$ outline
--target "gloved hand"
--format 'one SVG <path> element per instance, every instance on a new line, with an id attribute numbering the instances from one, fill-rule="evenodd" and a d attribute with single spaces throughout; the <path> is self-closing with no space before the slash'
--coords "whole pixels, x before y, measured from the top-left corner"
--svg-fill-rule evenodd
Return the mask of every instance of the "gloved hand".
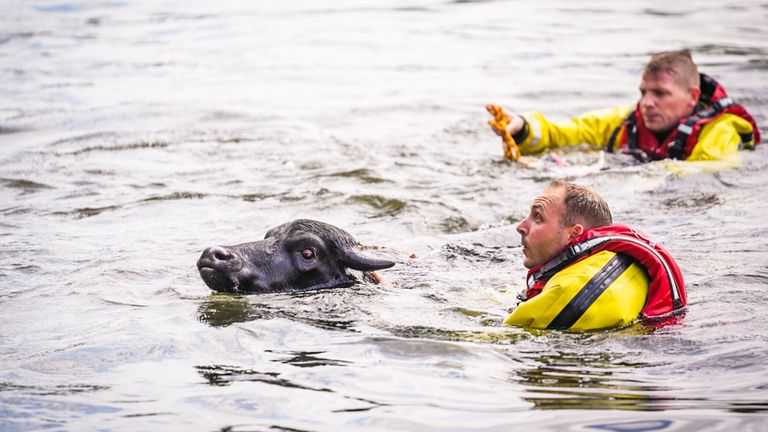
<path id="1" fill-rule="evenodd" d="M 502 137 L 504 148 L 504 158 L 517 161 L 520 159 L 520 153 L 512 136 L 523 128 L 525 123 L 522 117 L 514 113 L 510 113 L 510 116 L 504 113 L 503 108 L 498 105 L 489 104 L 485 107 L 494 118 L 488 122 L 492 130 L 498 135 Z"/>

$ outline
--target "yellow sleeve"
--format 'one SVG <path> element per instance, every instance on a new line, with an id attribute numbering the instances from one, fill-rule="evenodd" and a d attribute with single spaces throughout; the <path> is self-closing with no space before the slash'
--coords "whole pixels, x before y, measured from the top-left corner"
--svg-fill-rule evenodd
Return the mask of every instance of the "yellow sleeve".
<path id="1" fill-rule="evenodd" d="M 687 161 L 695 162 L 704 161 L 727 161 L 738 158 L 738 150 L 740 149 L 741 139 L 740 134 L 747 134 L 753 131 L 751 123 L 741 117 L 728 113 L 724 113 L 711 122 L 704 125 L 698 138 L 698 141 Z"/>
<path id="2" fill-rule="evenodd" d="M 527 121 L 528 133 L 527 137 L 518 144 L 522 154 L 533 154 L 552 148 L 588 144 L 595 148 L 601 148 L 606 145 L 615 128 L 619 126 L 632 109 L 633 105 L 591 111 L 561 123 L 550 122 L 541 112 L 534 112 L 522 115 Z"/>
<path id="3" fill-rule="evenodd" d="M 616 254 L 609 251 L 602 251 L 579 262 L 559 272 L 550 279 L 539 295 L 522 303 L 505 319 L 504 324 L 540 329 L 546 329 L 549 325 L 596 273 L 600 271 Z M 599 296 L 585 312 L 568 330 L 582 331 L 612 328 L 624 326 L 636 320 L 645 304 L 650 281 L 644 269 L 638 263 L 633 263 Z"/>

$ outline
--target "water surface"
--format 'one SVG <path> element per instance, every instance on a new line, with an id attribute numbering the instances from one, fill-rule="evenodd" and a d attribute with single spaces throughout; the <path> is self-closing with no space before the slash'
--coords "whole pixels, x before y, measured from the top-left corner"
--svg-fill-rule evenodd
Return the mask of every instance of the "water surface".
<path id="1" fill-rule="evenodd" d="M 0 363 L 0 430 L 457 430 L 765 430 L 768 423 L 768 253 L 766 149 L 745 153 L 741 167 L 717 171 L 693 169 L 686 176 L 662 163 L 636 167 L 597 153 L 565 153 L 568 168 L 523 169 L 502 161 L 499 141 L 487 128 L 483 104 L 494 101 L 519 110 L 540 109 L 555 119 L 636 100 L 639 71 L 650 52 L 688 47 L 703 71 L 717 78 L 768 129 L 767 5 L 756 2 L 641 2 L 387 1 L 55 2 L 6 0 L 0 23 Z M 616 221 L 632 224 L 661 242 L 678 259 L 688 284 L 690 310 L 678 324 L 655 329 L 638 325 L 617 331 L 580 334 L 529 331 L 501 326 L 524 282 L 522 255 L 513 225 L 525 215 L 530 202 L 552 178 L 568 178 L 595 188 L 609 201 Z M 246 297 L 211 294 L 198 275 L 194 264 L 203 247 L 260 239 L 267 229 L 296 217 L 330 221 L 400 262 L 384 273 L 390 285 Z"/>

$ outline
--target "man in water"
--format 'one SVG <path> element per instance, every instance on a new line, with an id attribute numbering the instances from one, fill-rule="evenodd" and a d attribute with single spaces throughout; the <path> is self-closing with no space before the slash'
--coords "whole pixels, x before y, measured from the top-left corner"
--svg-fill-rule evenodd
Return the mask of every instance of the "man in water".
<path id="1" fill-rule="evenodd" d="M 759 130 L 752 116 L 740 105 L 727 96 L 722 86 L 709 76 L 700 74 L 688 51 L 669 51 L 653 55 L 643 70 L 640 86 L 641 97 L 636 106 L 627 106 L 589 112 L 562 123 L 551 123 L 540 111 L 523 116 L 510 112 L 503 122 L 490 121 L 491 127 L 499 136 L 504 136 L 505 130 L 512 136 L 522 154 L 534 154 L 550 148 L 578 145 L 584 143 L 612 152 L 620 150 L 632 154 L 642 161 L 657 160 L 668 158 L 692 161 L 731 160 L 741 148 L 752 148 L 760 142 Z M 505 115 L 499 106 L 489 105 L 488 110 L 498 118 Z"/>
<path id="2" fill-rule="evenodd" d="M 521 303 L 505 320 L 505 324 L 544 329 L 593 330 L 625 326 L 641 318 L 653 320 L 670 317 L 684 310 L 686 303 L 684 282 L 677 264 L 663 248 L 640 233 L 627 226 L 613 224 L 609 206 L 598 194 L 585 187 L 571 183 L 555 181 L 541 195 L 534 199 L 529 214 L 517 227 L 523 247 L 525 267 L 529 269 L 526 290 Z"/>

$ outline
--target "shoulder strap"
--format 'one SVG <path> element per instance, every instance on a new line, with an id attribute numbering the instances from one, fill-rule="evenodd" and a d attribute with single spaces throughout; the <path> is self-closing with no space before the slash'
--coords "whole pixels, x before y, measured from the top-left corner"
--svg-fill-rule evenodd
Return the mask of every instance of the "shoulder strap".
<path id="1" fill-rule="evenodd" d="M 615 128 L 614 129 L 606 145 L 606 151 L 609 153 L 613 153 L 618 135 L 622 127 L 625 127 L 625 132 L 627 136 L 627 141 L 630 149 L 634 149 L 637 148 L 637 129 L 635 117 L 636 113 L 636 109 L 630 112 L 626 119 Z"/>
<path id="2" fill-rule="evenodd" d="M 651 245 L 637 238 L 625 235 L 608 235 L 606 236 L 594 237 L 570 246 L 563 252 L 543 265 L 529 276 L 527 283 L 529 287 L 541 280 L 551 278 L 553 275 L 571 264 L 579 258 L 592 252 L 596 249 L 611 241 L 622 241 L 631 243 L 641 247 L 652 254 L 659 263 L 663 266 L 666 279 L 669 286 L 672 304 L 675 311 L 683 307 L 681 289 L 678 285 L 669 264 L 659 252 Z"/>
<path id="3" fill-rule="evenodd" d="M 578 258 L 587 254 L 597 247 L 610 240 L 610 237 L 595 237 L 570 246 L 563 252 L 543 265 L 536 271 L 531 274 L 528 280 L 528 286 L 530 287 L 540 280 L 544 279 L 548 279 L 553 275 L 572 263 Z"/>
<path id="4" fill-rule="evenodd" d="M 736 105 L 735 101 L 729 97 L 719 99 L 709 106 L 703 109 L 697 110 L 694 114 L 680 122 L 677 128 L 677 132 L 673 141 L 669 145 L 669 157 L 675 159 L 683 159 L 685 147 L 689 137 L 693 133 L 695 124 L 703 120 L 712 118 L 720 114 L 728 107 Z"/>
<path id="5" fill-rule="evenodd" d="M 699 74 L 700 78 L 700 84 L 701 94 L 699 98 L 699 102 L 705 106 L 709 105 L 717 89 L 718 85 L 717 81 L 711 77 L 705 74 Z"/>
<path id="6" fill-rule="evenodd" d="M 613 258 L 594 275 L 579 291 L 548 325 L 546 329 L 567 329 L 573 326 L 583 315 L 605 290 L 623 274 L 633 263 L 633 259 L 621 254 L 616 254 Z"/>

